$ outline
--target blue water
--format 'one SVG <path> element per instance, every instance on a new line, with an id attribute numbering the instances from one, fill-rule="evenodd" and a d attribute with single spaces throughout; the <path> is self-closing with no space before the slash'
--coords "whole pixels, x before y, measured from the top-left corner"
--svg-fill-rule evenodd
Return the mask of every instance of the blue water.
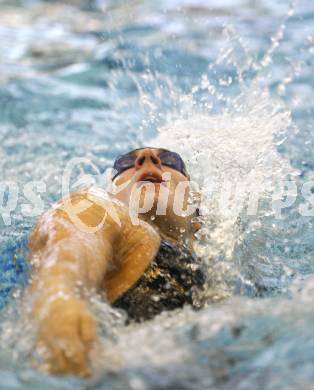
<path id="1" fill-rule="evenodd" d="M 297 207 L 305 202 L 300 193 L 302 184 L 313 179 L 314 161 L 313 155 L 314 5 L 305 0 L 290 4 L 286 1 L 227 0 L 208 2 L 204 0 L 122 1 L 56 1 L 0 1 L 0 35 L 3 45 L 0 55 L 0 181 L 13 181 L 18 189 L 17 207 L 5 220 L 1 214 L 0 319 L 0 387 L 4 389 L 29 388 L 161 389 L 165 388 L 200 389 L 304 389 L 312 388 L 314 380 L 313 277 L 314 232 L 312 217 L 301 217 Z M 86 174 L 94 175 L 110 167 L 114 156 L 131 148 L 158 142 L 179 150 L 187 160 L 192 176 L 200 185 L 208 208 L 205 247 L 199 248 L 208 262 L 211 277 L 207 307 L 195 313 L 188 309 L 162 316 L 139 326 L 124 326 L 109 312 L 104 317 L 104 356 L 98 359 L 95 376 L 86 382 L 73 378 L 53 378 L 40 373 L 32 367 L 33 340 L 26 335 L 29 325 L 25 321 L 17 288 L 27 284 L 27 237 L 38 216 L 22 216 L 22 206 L 29 203 L 23 186 L 30 181 L 43 181 L 47 190 L 41 194 L 44 210 L 61 196 L 61 175 L 66 163 L 74 157 L 86 157 L 93 163 L 83 167 Z M 208 177 L 231 180 L 233 176 L 245 177 L 253 173 L 274 181 L 293 177 L 298 187 L 298 199 L 293 206 L 284 210 L 281 219 L 275 218 L 267 197 L 263 197 L 258 215 L 247 216 L 244 210 L 228 216 L 222 215 L 206 197 L 209 190 Z M 99 304 L 99 319 L 108 308 Z M 10 195 L 5 192 L 2 204 L 6 204 Z"/>

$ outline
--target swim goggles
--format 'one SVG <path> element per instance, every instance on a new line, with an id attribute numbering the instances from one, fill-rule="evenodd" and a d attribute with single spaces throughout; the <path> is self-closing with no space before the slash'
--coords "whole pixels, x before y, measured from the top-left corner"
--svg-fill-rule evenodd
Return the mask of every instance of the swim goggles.
<path id="1" fill-rule="evenodd" d="M 160 148 L 149 148 L 151 149 L 155 149 L 160 151 L 158 155 L 162 165 L 167 166 L 181 173 L 188 178 L 188 174 L 184 163 L 182 159 L 178 153 L 170 151 L 166 149 Z M 114 163 L 113 167 L 115 174 L 112 180 L 113 180 L 119 175 L 126 170 L 134 167 L 134 163 L 137 157 L 135 153 L 136 152 L 143 149 L 147 149 L 145 148 L 139 148 L 131 151 L 123 155 L 118 156 Z"/>

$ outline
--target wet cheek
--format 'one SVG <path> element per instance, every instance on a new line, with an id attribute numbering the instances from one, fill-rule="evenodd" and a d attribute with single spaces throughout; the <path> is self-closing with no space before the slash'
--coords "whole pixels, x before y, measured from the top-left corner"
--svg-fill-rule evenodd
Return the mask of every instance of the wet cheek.
<path id="1" fill-rule="evenodd" d="M 179 182 L 176 180 L 171 180 L 169 188 L 170 192 L 175 193 L 175 192 L 177 189 L 177 187 L 179 191 L 180 188 L 178 188 Z"/>
<path id="2" fill-rule="evenodd" d="M 115 181 L 115 184 L 119 186 L 129 183 L 131 180 L 133 175 L 125 173 L 125 174 L 120 175 Z"/>

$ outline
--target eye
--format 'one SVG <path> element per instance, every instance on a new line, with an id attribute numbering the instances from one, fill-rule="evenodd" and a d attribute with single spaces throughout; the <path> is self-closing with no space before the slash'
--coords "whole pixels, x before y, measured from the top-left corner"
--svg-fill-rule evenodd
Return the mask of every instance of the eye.
<path id="1" fill-rule="evenodd" d="M 135 156 L 129 155 L 125 155 L 120 157 L 115 161 L 113 168 L 119 173 L 123 172 L 123 171 L 133 167 L 135 159 Z"/>
<path id="2" fill-rule="evenodd" d="M 159 156 L 160 159 L 162 164 L 170 167 L 176 170 L 181 171 L 182 169 L 181 158 L 176 154 L 172 152 L 167 152 L 169 151 L 165 152 L 162 152 Z"/>

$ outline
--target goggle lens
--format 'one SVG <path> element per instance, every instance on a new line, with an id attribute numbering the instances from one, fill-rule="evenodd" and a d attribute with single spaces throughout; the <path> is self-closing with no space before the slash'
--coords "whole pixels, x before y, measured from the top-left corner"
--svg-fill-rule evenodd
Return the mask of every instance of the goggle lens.
<path id="1" fill-rule="evenodd" d="M 162 164 L 180 172 L 185 176 L 187 176 L 187 173 L 185 165 L 182 159 L 178 153 L 166 150 L 162 150 L 158 156 Z M 115 161 L 113 167 L 115 174 L 114 179 L 126 170 L 132 168 L 137 157 L 133 154 L 134 150 L 124 155 L 119 156 Z"/>

